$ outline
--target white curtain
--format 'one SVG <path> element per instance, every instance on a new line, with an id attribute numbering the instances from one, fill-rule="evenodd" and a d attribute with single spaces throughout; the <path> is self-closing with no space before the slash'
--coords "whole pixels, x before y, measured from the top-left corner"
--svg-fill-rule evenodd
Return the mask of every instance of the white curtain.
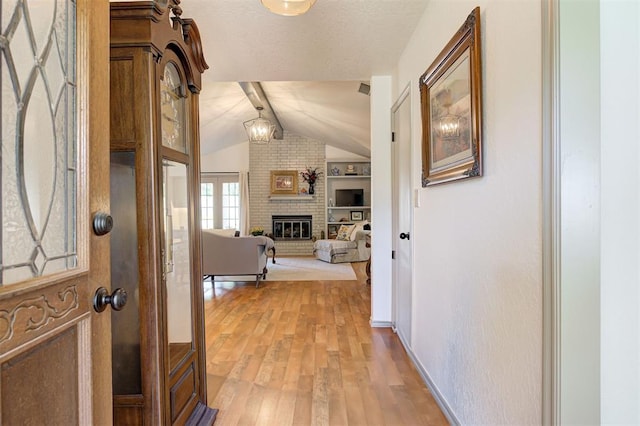
<path id="1" fill-rule="evenodd" d="M 240 235 L 243 236 L 249 235 L 250 223 L 249 189 L 249 178 L 248 171 L 240 171 L 239 174 L 240 205 Z"/>

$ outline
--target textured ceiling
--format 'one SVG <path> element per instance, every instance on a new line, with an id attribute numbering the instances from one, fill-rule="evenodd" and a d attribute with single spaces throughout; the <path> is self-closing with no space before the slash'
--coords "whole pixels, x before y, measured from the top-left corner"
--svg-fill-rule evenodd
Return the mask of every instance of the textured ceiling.
<path id="1" fill-rule="evenodd" d="M 200 107 L 202 151 L 208 153 L 247 140 L 242 123 L 258 116 L 236 81 L 259 81 L 284 129 L 301 136 L 324 141 L 330 145 L 363 155 L 369 155 L 370 137 L 369 97 L 358 92 L 359 82 L 369 82 L 371 75 L 387 75 L 391 73 L 429 0 L 318 0 L 307 14 L 297 17 L 284 17 L 273 14 L 260 5 L 260 0 L 182 0 L 183 16 L 195 19 L 202 36 L 204 53 L 210 68 L 204 73 Z"/>

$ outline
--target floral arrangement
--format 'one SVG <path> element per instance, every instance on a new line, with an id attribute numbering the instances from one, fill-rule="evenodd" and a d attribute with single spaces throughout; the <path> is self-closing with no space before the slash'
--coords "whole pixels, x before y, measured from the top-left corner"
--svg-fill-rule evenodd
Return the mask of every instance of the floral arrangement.
<path id="1" fill-rule="evenodd" d="M 323 172 L 318 170 L 318 168 L 313 168 L 313 169 L 308 167 L 306 170 L 300 173 L 304 181 L 310 184 L 310 185 L 314 185 L 315 184 L 317 179 L 321 177 L 323 174 Z"/>
<path id="2" fill-rule="evenodd" d="M 255 226 L 250 229 L 250 234 L 255 236 L 259 235 L 263 235 L 264 231 L 264 228 L 260 226 Z"/>

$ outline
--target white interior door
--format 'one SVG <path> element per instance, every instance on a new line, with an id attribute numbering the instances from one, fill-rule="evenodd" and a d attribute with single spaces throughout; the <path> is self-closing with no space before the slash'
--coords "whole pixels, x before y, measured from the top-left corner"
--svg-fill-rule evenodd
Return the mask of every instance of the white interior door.
<path id="1" fill-rule="evenodd" d="M 397 332 L 401 339 L 407 346 L 411 347 L 412 303 L 412 243 L 410 239 L 412 206 L 411 205 L 411 126 L 410 91 L 408 86 L 392 109 L 392 121 L 394 137 L 393 150 L 393 246 L 394 254 L 393 266 L 394 292 L 394 319 Z"/>

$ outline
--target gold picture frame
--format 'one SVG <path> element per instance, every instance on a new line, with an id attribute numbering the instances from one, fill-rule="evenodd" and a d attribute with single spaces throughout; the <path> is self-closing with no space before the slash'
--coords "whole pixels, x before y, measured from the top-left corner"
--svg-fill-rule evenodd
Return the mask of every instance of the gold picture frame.
<path id="1" fill-rule="evenodd" d="M 421 98 L 422 130 L 422 186 L 425 187 L 467 178 L 482 176 L 482 95 L 480 10 L 477 6 L 467 18 L 465 22 L 422 76 L 419 83 Z"/>
<path id="2" fill-rule="evenodd" d="M 298 195 L 298 172 L 294 170 L 276 170 L 271 172 L 271 195 Z"/>

